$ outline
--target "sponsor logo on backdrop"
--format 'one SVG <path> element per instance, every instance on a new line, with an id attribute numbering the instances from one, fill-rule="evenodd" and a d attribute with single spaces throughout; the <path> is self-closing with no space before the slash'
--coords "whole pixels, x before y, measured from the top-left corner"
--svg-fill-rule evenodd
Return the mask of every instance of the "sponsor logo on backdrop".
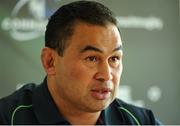
<path id="1" fill-rule="evenodd" d="M 15 5 L 9 17 L 4 18 L 1 24 L 2 29 L 8 32 L 12 38 L 18 41 L 26 41 L 30 40 L 35 39 L 42 36 L 44 33 L 47 22 L 47 18 L 57 9 L 54 5 L 51 9 L 48 6 L 47 0 L 19 0 Z M 120 28 L 126 28 L 126 29 L 130 28 L 137 29 L 142 29 L 150 31 L 153 30 L 161 30 L 163 27 L 163 22 L 160 18 L 152 16 L 150 17 L 131 16 L 127 16 L 121 17 L 123 16 L 118 16 L 117 18 Z M 62 0 L 52 0 L 48 3 L 54 3 L 59 2 Z"/>
<path id="2" fill-rule="evenodd" d="M 161 18 L 156 17 L 152 16 L 148 17 L 132 16 L 127 16 L 125 17 L 117 17 L 118 22 L 120 27 L 127 28 L 133 28 L 144 29 L 149 31 L 154 30 L 162 30 L 163 28 L 163 22 Z"/>
<path id="3" fill-rule="evenodd" d="M 3 19 L 1 26 L 3 30 L 8 31 L 11 37 L 16 40 L 21 41 L 25 41 L 34 39 L 39 37 L 42 36 L 45 30 L 45 27 L 47 23 L 47 17 L 52 14 L 55 9 L 56 8 L 52 8 L 52 9 L 47 6 L 48 5 L 46 0 L 19 0 L 14 7 L 12 11 L 10 16 Z M 51 2 L 58 2 L 61 0 L 51 0 Z"/>

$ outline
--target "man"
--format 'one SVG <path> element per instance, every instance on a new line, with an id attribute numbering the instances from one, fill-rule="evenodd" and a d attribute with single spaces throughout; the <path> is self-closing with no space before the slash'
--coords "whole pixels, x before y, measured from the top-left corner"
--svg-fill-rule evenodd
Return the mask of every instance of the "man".
<path id="1" fill-rule="evenodd" d="M 45 36 L 45 46 L 42 50 L 41 57 L 42 63 L 47 75 L 42 84 L 38 86 L 34 84 L 28 84 L 8 97 L 1 99 L 0 104 L 0 124 L 69 124 L 78 125 L 85 124 L 94 125 L 100 124 L 104 125 L 117 124 L 131 124 L 136 125 L 147 124 L 151 125 L 158 124 L 153 114 L 150 110 L 133 106 L 126 103 L 116 98 L 122 71 L 122 56 L 123 58 L 122 43 L 120 33 L 118 29 L 116 20 L 111 11 L 106 7 L 100 3 L 87 1 L 78 1 L 63 6 L 56 11 L 51 17 L 47 25 Z"/>

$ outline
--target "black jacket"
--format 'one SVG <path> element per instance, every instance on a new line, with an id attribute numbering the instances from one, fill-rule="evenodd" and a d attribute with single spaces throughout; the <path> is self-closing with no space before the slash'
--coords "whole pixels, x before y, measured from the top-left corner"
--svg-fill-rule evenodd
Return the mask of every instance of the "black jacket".
<path id="1" fill-rule="evenodd" d="M 58 111 L 56 106 L 48 90 L 47 85 L 46 78 L 45 80 L 41 85 L 29 84 L 28 84 L 24 86 L 20 89 L 15 92 L 11 95 L 1 99 L 0 102 L 0 124 L 9 124 L 13 125 L 18 124 L 61 124 L 65 125 L 66 124 L 71 124 L 66 120 L 64 119 Z M 107 108 L 101 112 L 101 116 L 100 117 L 102 121 L 101 124 L 108 125 L 142 125 L 149 124 L 147 125 L 152 125 L 159 124 L 156 120 L 151 110 L 134 106 L 126 103 L 121 100 L 117 99 L 115 99 L 111 105 Z"/>

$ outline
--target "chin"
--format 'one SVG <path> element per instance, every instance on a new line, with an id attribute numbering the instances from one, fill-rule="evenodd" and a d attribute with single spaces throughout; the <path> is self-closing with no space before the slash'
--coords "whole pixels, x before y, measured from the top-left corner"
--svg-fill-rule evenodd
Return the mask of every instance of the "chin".
<path id="1" fill-rule="evenodd" d="M 90 106 L 88 106 L 88 107 L 91 113 L 92 112 L 98 112 L 103 110 L 107 108 L 107 107 L 113 102 L 109 100 L 107 101 L 101 101 L 101 103 L 99 102 L 98 104 L 97 102 Z"/>

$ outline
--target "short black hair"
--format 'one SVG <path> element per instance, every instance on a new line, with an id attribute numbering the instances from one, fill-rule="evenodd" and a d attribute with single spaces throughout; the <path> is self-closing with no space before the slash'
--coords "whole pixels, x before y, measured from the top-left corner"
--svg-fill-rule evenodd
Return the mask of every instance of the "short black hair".
<path id="1" fill-rule="evenodd" d="M 73 26 L 75 25 L 76 21 L 79 21 L 91 24 L 104 26 L 108 24 L 109 23 L 111 23 L 117 26 L 117 21 L 111 10 L 102 4 L 94 1 L 76 1 L 63 6 L 58 9 L 50 18 L 48 23 L 46 27 L 45 38 L 45 46 L 56 50 L 60 56 L 63 56 L 63 54 L 67 44 L 66 45 L 66 40 L 72 36 L 73 32 Z"/>

